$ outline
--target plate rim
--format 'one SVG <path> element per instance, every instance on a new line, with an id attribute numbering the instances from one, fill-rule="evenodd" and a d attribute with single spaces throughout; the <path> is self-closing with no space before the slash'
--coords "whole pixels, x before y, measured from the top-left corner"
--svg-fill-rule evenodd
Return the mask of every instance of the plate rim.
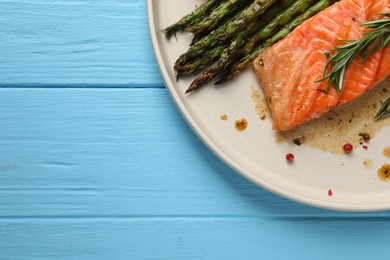
<path id="1" fill-rule="evenodd" d="M 221 149 L 209 138 L 205 132 L 192 117 L 178 94 L 175 90 L 173 82 L 166 68 L 159 43 L 155 23 L 153 5 L 156 0 L 147 0 L 147 14 L 149 35 L 151 39 L 153 50 L 158 66 L 166 87 L 175 105 L 188 125 L 189 125 L 192 130 L 208 149 L 212 151 L 216 156 L 237 173 L 253 183 L 266 190 L 289 200 L 317 208 L 339 211 L 354 212 L 372 212 L 390 210 L 390 203 L 354 204 L 327 201 L 311 198 L 295 193 L 286 190 L 270 182 L 264 180 L 247 170 L 235 161 Z"/>

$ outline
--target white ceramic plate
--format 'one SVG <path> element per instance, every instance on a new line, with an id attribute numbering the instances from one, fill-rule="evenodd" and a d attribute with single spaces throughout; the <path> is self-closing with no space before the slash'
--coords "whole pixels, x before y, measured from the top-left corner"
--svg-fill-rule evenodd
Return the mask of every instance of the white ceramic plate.
<path id="1" fill-rule="evenodd" d="M 271 120 L 260 121 L 251 98 L 252 87 L 259 88 L 253 72 L 248 70 L 234 82 L 228 84 L 221 89 L 210 85 L 193 95 L 185 95 L 184 92 L 192 79 L 184 79 L 177 82 L 174 77 L 173 65 L 178 56 L 186 51 L 191 40 L 190 35 L 181 33 L 169 40 L 165 39 L 161 30 L 176 21 L 203 2 L 199 0 L 147 0 L 148 15 L 150 32 L 156 58 L 167 87 L 175 103 L 188 123 L 200 138 L 212 151 L 237 172 L 262 187 L 289 199 L 313 206 L 331 209 L 351 211 L 370 211 L 390 209 L 390 183 L 380 181 L 376 173 L 377 167 L 390 161 L 382 155 L 383 145 L 370 144 L 370 156 L 362 149 L 358 149 L 351 155 L 337 155 L 305 146 L 298 146 L 286 143 L 276 143 Z M 248 122 L 248 128 L 242 132 L 238 132 L 233 126 L 235 120 L 244 117 Z M 375 140 L 384 140 L 389 144 L 389 127 L 376 134 Z M 363 168 L 362 163 L 367 157 L 373 159 L 375 167 L 369 170 Z M 285 157 L 288 152 L 295 153 L 294 163 L 287 163 Z M 228 120 L 224 121 L 220 119 L 221 114 L 227 114 Z M 333 193 L 332 197 L 327 194 L 330 188 Z"/>

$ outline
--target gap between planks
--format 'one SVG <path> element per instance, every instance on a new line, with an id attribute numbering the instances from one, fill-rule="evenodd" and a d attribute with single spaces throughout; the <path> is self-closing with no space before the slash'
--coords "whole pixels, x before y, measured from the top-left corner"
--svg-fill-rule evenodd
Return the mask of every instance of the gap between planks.
<path id="1" fill-rule="evenodd" d="M 154 221 L 158 220 L 169 221 L 185 220 L 202 221 L 230 221 L 232 222 L 245 220 L 246 221 L 272 220 L 281 221 L 296 221 L 317 223 L 326 221 L 349 222 L 366 222 L 368 219 L 372 222 L 390 222 L 390 218 L 386 215 L 369 214 L 369 213 L 354 214 L 343 212 L 336 212 L 334 216 L 328 215 L 321 216 L 297 215 L 283 216 L 267 215 L 260 218 L 256 215 L 188 215 L 80 215 L 64 216 L 58 215 L 38 216 L 40 215 L 32 216 L 0 216 L 0 221 L 35 220 L 89 220 L 121 220 L 125 221 L 129 220 L 138 221 Z"/>

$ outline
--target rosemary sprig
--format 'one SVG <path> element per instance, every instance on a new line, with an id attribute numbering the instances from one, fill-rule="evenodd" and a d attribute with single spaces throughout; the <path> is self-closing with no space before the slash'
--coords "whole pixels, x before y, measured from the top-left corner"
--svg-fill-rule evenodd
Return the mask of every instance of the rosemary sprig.
<path id="1" fill-rule="evenodd" d="M 374 121 L 378 121 L 390 116 L 390 95 L 382 104 L 381 106 L 376 113 L 374 117 Z"/>
<path id="2" fill-rule="evenodd" d="M 334 50 L 336 52 L 328 61 L 324 70 L 323 78 L 316 82 L 320 82 L 328 79 L 327 88 L 328 90 L 332 84 L 339 93 L 342 90 L 344 77 L 346 69 L 353 61 L 359 53 L 362 55 L 361 64 L 374 52 L 386 46 L 390 41 L 390 12 L 378 13 L 386 16 L 385 18 L 362 23 L 361 26 L 366 26 L 372 30 L 364 33 L 366 34 L 363 38 L 355 40 L 347 41 L 347 44 L 340 46 L 336 46 Z"/>

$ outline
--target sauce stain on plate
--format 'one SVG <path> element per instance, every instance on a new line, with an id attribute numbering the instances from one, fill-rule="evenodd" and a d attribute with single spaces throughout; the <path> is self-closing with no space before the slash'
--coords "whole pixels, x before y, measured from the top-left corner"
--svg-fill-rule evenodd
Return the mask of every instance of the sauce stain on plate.
<path id="1" fill-rule="evenodd" d="M 323 115 L 319 118 L 286 132 L 276 132 L 275 141 L 280 142 L 282 141 L 292 143 L 295 138 L 300 137 L 304 137 L 306 144 L 313 148 L 336 154 L 340 154 L 344 153 L 342 147 L 344 143 L 349 143 L 356 147 L 363 145 L 365 141 L 362 138 L 362 133 L 367 133 L 372 140 L 376 133 L 383 128 L 390 125 L 390 118 L 375 122 L 373 118 L 381 103 L 390 93 L 390 76 L 388 78 L 352 102 L 334 108 L 329 112 Z M 260 118 L 271 117 L 266 115 L 268 112 L 264 99 L 258 91 L 254 89 L 252 92 L 252 98 L 255 102 L 257 112 Z"/>
<path id="2" fill-rule="evenodd" d="M 365 161 L 364 159 L 363 165 L 365 169 L 369 170 L 373 168 L 374 164 L 374 162 L 370 159 L 366 159 Z"/>
<path id="3" fill-rule="evenodd" d="M 220 117 L 220 119 L 224 121 L 228 120 L 228 116 L 226 114 L 222 114 Z"/>
<path id="4" fill-rule="evenodd" d="M 384 148 L 383 153 L 386 158 L 390 158 L 390 146 L 388 146 Z"/>
<path id="5" fill-rule="evenodd" d="M 382 165 L 378 170 L 378 175 L 379 179 L 385 182 L 389 182 L 390 180 L 390 164 L 386 164 Z"/>
<path id="6" fill-rule="evenodd" d="M 247 128 L 248 124 L 247 120 L 244 118 L 239 118 L 241 119 L 237 119 L 234 124 L 237 131 L 241 132 L 243 131 Z"/>
<path id="7" fill-rule="evenodd" d="M 252 87 L 252 92 L 251 97 L 254 103 L 255 103 L 255 107 L 258 117 L 260 120 L 264 120 L 271 117 L 270 114 L 266 101 L 262 95 L 261 95 L 259 90 L 258 90 L 254 87 Z"/>

